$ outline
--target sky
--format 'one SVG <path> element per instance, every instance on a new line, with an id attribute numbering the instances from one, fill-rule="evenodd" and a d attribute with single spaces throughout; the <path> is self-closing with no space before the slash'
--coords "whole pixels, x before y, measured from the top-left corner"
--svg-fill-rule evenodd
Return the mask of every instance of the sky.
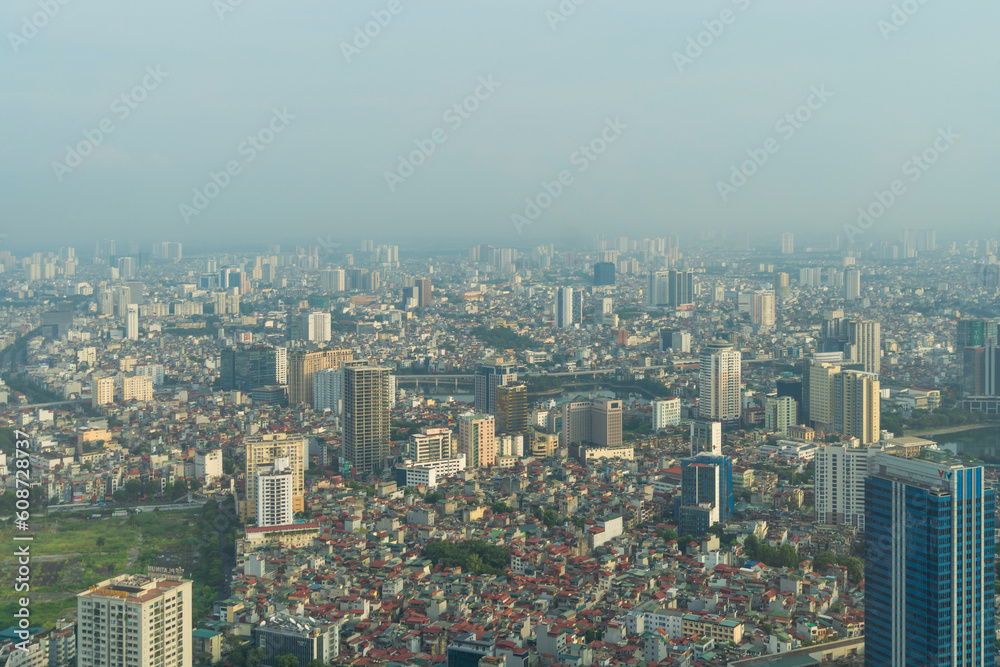
<path id="1" fill-rule="evenodd" d="M 0 198 L 7 243 L 61 246 L 99 239 L 328 244 L 371 238 L 378 243 L 489 243 L 518 246 L 579 240 L 597 234 L 640 238 L 709 230 L 842 238 L 861 245 L 909 229 L 937 228 L 941 234 L 994 235 L 997 229 L 1000 86 L 999 2 L 928 0 L 657 0 L 387 0 L 266 2 L 262 0 L 175 0 L 157 3 L 111 0 L 6 0 L 0 8 Z"/>

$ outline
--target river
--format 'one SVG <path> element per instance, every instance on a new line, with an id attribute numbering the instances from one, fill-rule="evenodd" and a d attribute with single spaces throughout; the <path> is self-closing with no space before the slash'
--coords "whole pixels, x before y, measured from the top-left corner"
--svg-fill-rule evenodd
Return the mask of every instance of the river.
<path id="1" fill-rule="evenodd" d="M 956 454 L 968 452 L 978 455 L 987 454 L 994 456 L 1000 455 L 1000 426 L 990 426 L 966 431 L 944 434 L 937 436 L 927 436 L 927 438 L 936 441 L 942 447 Z"/>

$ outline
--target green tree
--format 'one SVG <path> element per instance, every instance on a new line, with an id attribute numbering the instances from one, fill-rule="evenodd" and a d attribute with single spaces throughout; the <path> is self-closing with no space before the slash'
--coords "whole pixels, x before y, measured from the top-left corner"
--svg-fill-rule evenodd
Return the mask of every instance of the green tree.
<path id="1" fill-rule="evenodd" d="M 299 661 L 297 657 L 293 655 L 282 655 L 274 657 L 274 667 L 299 667 Z"/>

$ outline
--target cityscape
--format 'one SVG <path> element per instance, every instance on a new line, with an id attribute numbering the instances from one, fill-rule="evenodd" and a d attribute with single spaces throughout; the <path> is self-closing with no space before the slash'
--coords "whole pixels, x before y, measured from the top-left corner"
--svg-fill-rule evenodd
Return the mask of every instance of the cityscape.
<path id="1" fill-rule="evenodd" d="M 862 251 L 843 247 L 839 236 L 804 249 L 791 231 L 764 242 L 749 235 L 590 239 L 589 248 L 472 246 L 461 252 L 432 253 L 369 240 L 322 255 L 318 245 L 190 256 L 180 242 L 97 242 L 86 259 L 72 247 L 20 257 L 2 250 L 2 326 L 4 534 L 27 554 L 26 601 L 15 595 L 16 569 L 6 570 L 4 607 L 27 621 L 3 632 L 8 665 L 616 665 L 993 664 L 995 654 L 995 528 L 1000 393 L 998 240 L 939 243 L 933 230 L 912 230 Z"/>
<path id="2" fill-rule="evenodd" d="M 995 667 L 1000 651 L 997 515 L 1000 507 L 1000 192 L 995 185 L 999 3 L 896 0 L 670 2 L 574 0 L 289 2 L 8 0 L 0 9 L 6 45 L 0 48 L 0 415 L 0 667 Z"/>

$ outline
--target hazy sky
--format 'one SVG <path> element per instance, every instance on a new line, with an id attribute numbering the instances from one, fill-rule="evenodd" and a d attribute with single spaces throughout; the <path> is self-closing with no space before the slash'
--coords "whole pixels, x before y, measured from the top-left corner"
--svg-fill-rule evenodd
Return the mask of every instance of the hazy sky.
<path id="1" fill-rule="evenodd" d="M 897 195 L 862 243 L 907 227 L 994 233 L 1000 196 L 997 186 L 1000 3 L 993 1 L 893 0 L 648 0 L 376 0 L 354 1 L 175 0 L 157 3 L 104 0 L 8 0 L 0 5 L 0 122 L 0 193 L 9 243 L 82 244 L 91 239 L 290 241 L 375 239 L 380 242 L 445 236 L 515 245 L 564 240 L 599 231 L 638 237 L 711 229 L 838 234 L 898 178 Z M 435 151 L 411 172 L 398 164 L 420 141 Z M 764 162 L 742 185 L 731 169 L 749 159 L 748 149 Z M 100 146 L 79 160 L 67 150 L 100 135 Z M 524 199 L 549 204 L 542 181 L 556 197 L 537 217 Z M 927 149 L 934 165 L 906 163 Z"/>

